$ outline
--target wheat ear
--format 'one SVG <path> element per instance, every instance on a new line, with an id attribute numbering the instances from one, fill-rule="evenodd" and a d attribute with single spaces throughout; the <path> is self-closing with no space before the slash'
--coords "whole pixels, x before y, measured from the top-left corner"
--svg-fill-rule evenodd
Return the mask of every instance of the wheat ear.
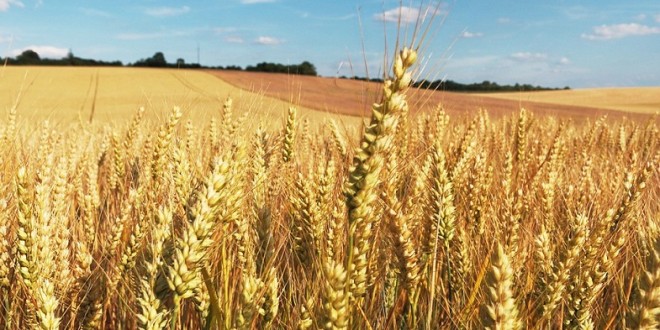
<path id="1" fill-rule="evenodd" d="M 502 245 L 498 243 L 491 258 L 491 268 L 486 278 L 487 284 L 487 302 L 482 306 L 481 311 L 483 326 L 487 329 L 499 329 L 506 330 L 523 328 L 518 316 L 518 311 L 513 292 L 513 272 L 508 255 L 506 254 Z"/>
<path id="2" fill-rule="evenodd" d="M 384 84 L 382 103 L 373 105 L 371 121 L 364 129 L 360 147 L 356 150 L 349 176 L 349 182 L 345 193 L 347 200 L 349 232 L 349 241 L 347 253 L 347 263 L 348 275 L 352 296 L 360 298 L 366 291 L 368 255 L 370 247 L 370 240 L 372 233 L 374 203 L 378 197 L 376 189 L 379 182 L 380 171 L 384 168 L 383 158 L 391 146 L 398 115 L 408 106 L 404 93 L 411 81 L 411 74 L 405 71 L 415 63 L 417 54 L 415 50 L 404 48 L 396 57 L 393 67 L 394 80 L 387 80 Z"/>

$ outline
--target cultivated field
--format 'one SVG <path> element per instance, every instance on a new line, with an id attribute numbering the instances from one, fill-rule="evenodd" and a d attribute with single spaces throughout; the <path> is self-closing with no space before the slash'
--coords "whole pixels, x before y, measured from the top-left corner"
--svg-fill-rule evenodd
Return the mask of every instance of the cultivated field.
<path id="1" fill-rule="evenodd" d="M 89 122 L 91 117 L 93 121 L 103 123 L 128 121 L 139 107 L 146 107 L 145 115 L 147 119 L 164 120 L 171 108 L 178 105 L 184 113 L 184 119 L 191 119 L 198 124 L 206 123 L 212 116 L 220 113 L 222 102 L 229 96 L 241 103 L 245 113 L 253 119 L 257 116 L 267 122 L 275 121 L 279 123 L 291 104 L 259 93 L 239 89 L 203 72 L 191 70 L 172 70 L 139 68 L 47 67 L 0 67 L 0 109 L 7 112 L 15 105 L 22 118 L 34 122 L 46 120 L 65 124 L 78 121 Z M 301 105 L 297 107 L 302 115 L 316 121 L 328 117 Z"/>
<path id="2" fill-rule="evenodd" d="M 619 118 L 624 116 L 642 118 L 638 113 L 644 114 L 655 113 L 653 109 L 660 109 L 660 88 L 640 89 L 633 93 L 629 89 L 559 91 L 530 93 L 475 94 L 411 89 L 408 93 L 412 113 L 432 110 L 439 104 L 443 105 L 447 113 L 453 116 L 469 116 L 479 109 L 487 109 L 490 115 L 496 118 L 513 113 L 522 106 L 539 114 L 553 115 L 565 118 L 591 118 L 604 115 Z M 354 80 L 253 72 L 209 70 L 210 73 L 237 87 L 247 90 L 260 91 L 272 97 L 284 100 L 294 100 L 298 103 L 311 108 L 335 113 L 359 116 L 368 116 L 372 102 L 378 101 L 382 88 L 381 84 Z M 570 95 L 594 96 L 588 98 L 569 98 Z"/>
<path id="3" fill-rule="evenodd" d="M 524 102 L 544 102 L 570 106 L 578 106 L 595 107 L 606 109 L 647 114 L 653 114 L 660 113 L 660 87 L 639 87 L 635 88 L 608 88 L 553 91 L 514 93 L 481 94 L 485 96 Z"/>
<path id="4" fill-rule="evenodd" d="M 392 66 L 392 78 L 375 90 L 356 82 L 290 77 L 283 90 L 253 82 L 255 93 L 239 90 L 208 74 L 194 71 L 121 69 L 5 68 L 0 71 L 0 106 L 7 112 L 0 122 L 0 329 L 451 329 L 657 329 L 660 319 L 660 138 L 656 116 L 533 103 L 521 110 L 518 102 L 476 96 L 465 102 L 452 93 L 433 94 L 408 88 L 417 54 L 403 49 Z M 365 113 L 368 125 L 337 114 Z M 266 93 L 295 101 L 298 107 L 269 98 Z M 495 104 L 503 108 L 491 111 L 477 110 Z M 449 100 L 464 106 L 458 111 Z M 327 111 L 304 110 L 303 106 Z"/>

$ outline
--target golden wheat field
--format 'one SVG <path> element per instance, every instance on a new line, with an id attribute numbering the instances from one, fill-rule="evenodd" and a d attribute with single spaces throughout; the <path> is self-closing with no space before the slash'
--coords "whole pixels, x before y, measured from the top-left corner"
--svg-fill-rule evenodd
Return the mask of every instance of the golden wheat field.
<path id="1" fill-rule="evenodd" d="M 209 75 L 192 71 L 116 69 L 46 69 L 4 68 L 1 76 L 0 165 L 0 329 L 646 329 L 656 329 L 660 320 L 660 139 L 657 116 L 616 117 L 595 115 L 579 121 L 518 108 L 495 119 L 485 109 L 454 117 L 440 105 L 429 111 L 415 111 L 407 102 L 408 87 L 416 67 L 417 52 L 404 47 L 397 55 L 367 122 L 327 114 L 313 115 L 307 110 L 234 88 Z M 69 97 L 64 87 L 87 91 L 84 97 Z"/>
<path id="2" fill-rule="evenodd" d="M 75 68 L 49 67 L 9 67 L 0 68 L 0 109 L 8 110 L 15 107 L 24 119 L 34 122 L 40 122 L 46 120 L 61 124 L 67 124 L 79 122 L 126 123 L 141 106 L 145 108 L 146 119 L 164 120 L 172 107 L 179 106 L 185 113 L 185 120 L 190 119 L 197 124 L 207 123 L 212 115 L 220 113 L 223 101 L 229 96 L 242 104 L 242 114 L 252 117 L 256 113 L 267 121 L 280 121 L 281 113 L 285 112 L 290 103 L 269 97 L 258 91 L 250 91 L 237 88 L 204 72 L 192 70 L 171 70 L 144 68 L 79 67 Z M 328 116 L 303 106 L 297 106 L 302 116 L 316 122 Z M 355 121 L 349 117 L 341 117 L 341 121 Z"/>
<path id="3" fill-rule="evenodd" d="M 536 92 L 510 93 L 500 93 L 482 94 L 485 96 L 518 101 L 547 102 L 564 105 L 575 106 L 586 106 L 595 107 L 619 111 L 649 114 L 660 113 L 660 87 L 630 87 L 628 88 L 605 88 Z"/>

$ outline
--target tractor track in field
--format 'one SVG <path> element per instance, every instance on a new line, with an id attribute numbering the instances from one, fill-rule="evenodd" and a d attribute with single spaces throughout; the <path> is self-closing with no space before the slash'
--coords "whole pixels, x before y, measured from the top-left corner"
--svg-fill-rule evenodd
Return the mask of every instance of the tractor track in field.
<path id="1" fill-rule="evenodd" d="M 207 98 L 216 100 L 220 101 L 220 98 L 196 86 L 192 83 L 186 78 L 180 75 L 182 74 L 175 72 L 174 72 L 170 74 L 185 87 L 194 92 L 203 96 Z"/>
<path id="2" fill-rule="evenodd" d="M 89 92 L 92 88 L 92 84 L 93 86 L 93 93 L 90 113 L 89 122 L 90 123 L 92 123 L 96 108 L 96 104 L 99 86 L 100 74 L 98 68 L 93 76 L 92 74 L 92 77 L 88 89 L 88 93 L 86 97 L 86 100 L 89 96 Z"/>
<path id="3" fill-rule="evenodd" d="M 13 108 L 17 110 L 19 107 L 21 103 L 22 97 L 23 92 L 27 91 L 32 87 L 39 76 L 38 72 L 30 81 L 25 88 L 23 84 L 22 84 L 14 103 Z M 27 78 L 27 74 L 26 73 L 25 79 Z"/>

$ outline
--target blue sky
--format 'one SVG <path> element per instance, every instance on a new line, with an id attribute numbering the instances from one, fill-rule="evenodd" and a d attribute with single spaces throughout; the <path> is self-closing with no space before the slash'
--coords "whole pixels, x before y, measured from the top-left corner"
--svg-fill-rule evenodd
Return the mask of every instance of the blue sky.
<path id="1" fill-rule="evenodd" d="M 28 48 L 35 50 L 43 57 L 62 57 L 71 49 L 76 56 L 129 63 L 162 51 L 170 63 L 181 57 L 187 62 L 197 62 L 197 46 L 202 65 L 249 65 L 264 61 L 296 65 L 305 60 L 314 63 L 321 76 L 365 75 L 365 61 L 371 77 L 377 77 L 382 66 L 386 36 L 390 53 L 396 34 L 396 19 L 400 13 L 411 30 L 418 17 L 434 21 L 424 43 L 421 77 L 433 80 L 444 78 L 466 83 L 486 80 L 509 84 L 517 82 L 556 87 L 660 86 L 660 0 L 619 1 L 543 1 L 483 0 L 436 2 L 377 0 L 338 1 L 286 0 L 212 0 L 191 1 L 117 0 L 111 1 L 67 0 L 0 0 L 0 55 L 13 56 Z"/>

